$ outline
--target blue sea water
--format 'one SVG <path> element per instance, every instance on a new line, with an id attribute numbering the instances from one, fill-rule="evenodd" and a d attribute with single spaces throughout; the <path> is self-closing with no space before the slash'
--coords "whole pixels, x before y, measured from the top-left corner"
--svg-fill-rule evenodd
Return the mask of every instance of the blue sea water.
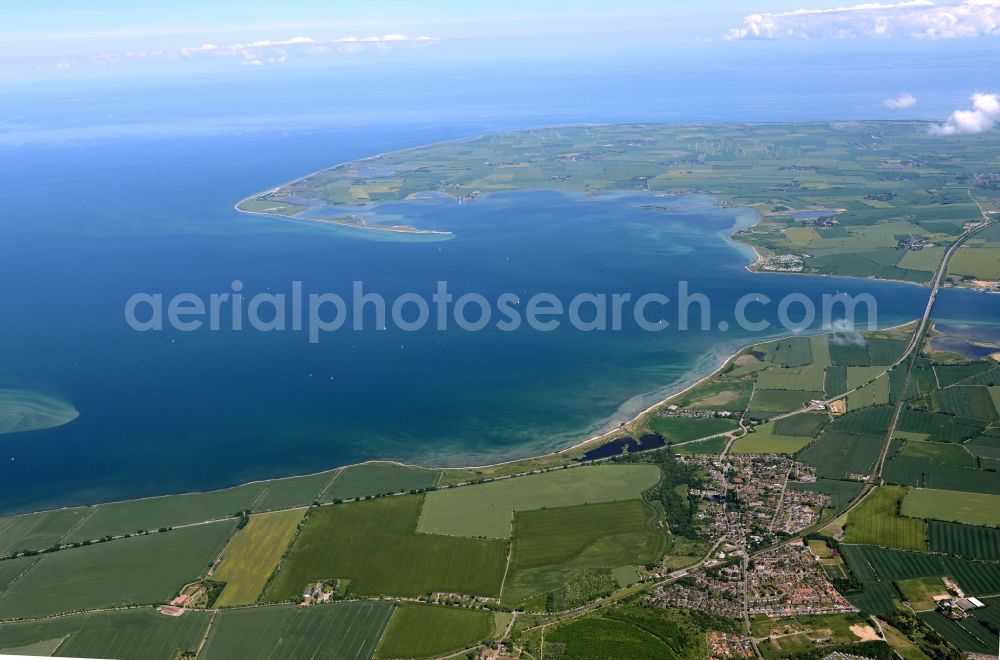
<path id="1" fill-rule="evenodd" d="M 904 284 L 746 272 L 747 251 L 724 237 L 749 219 L 744 210 L 720 208 L 704 197 L 673 200 L 674 213 L 660 213 L 641 208 L 650 198 L 623 196 L 589 198 L 546 191 L 488 195 L 467 206 L 440 199 L 385 205 L 380 212 L 404 217 L 417 226 L 452 229 L 456 238 L 439 242 L 378 241 L 321 225 L 238 214 L 231 205 L 252 193 L 331 164 L 396 148 L 539 122 L 535 115 L 464 123 L 377 120 L 301 127 L 275 122 L 238 130 L 172 130 L 139 136 L 131 129 L 96 138 L 90 130 L 59 140 L 6 139 L 0 153 L 0 386 L 31 389 L 65 398 L 81 412 L 77 420 L 61 428 L 0 436 L 0 510 L 7 511 L 219 487 L 247 480 L 309 472 L 372 458 L 391 458 L 433 465 L 473 464 L 524 456 L 566 445 L 618 421 L 715 367 L 738 346 L 779 334 L 776 328 L 758 334 L 737 330 L 731 314 L 736 300 L 749 292 L 777 299 L 788 293 L 873 293 L 882 326 L 919 316 L 927 290 Z M 520 331 L 339 331 L 311 345 L 303 332 L 135 332 L 125 324 L 124 303 L 134 293 L 226 292 L 237 278 L 247 294 L 288 291 L 292 281 L 301 281 L 307 291 L 349 293 L 354 280 L 390 299 L 408 291 L 431 295 L 438 280 L 446 280 L 454 293 L 554 293 L 566 301 L 576 293 L 663 292 L 673 298 L 679 279 L 712 298 L 712 327 L 706 330 L 647 332 L 627 324 L 621 332 Z M 965 292 L 948 292 L 940 298 L 941 316 L 957 320 L 1000 314 L 997 301 Z M 719 332 L 722 319 L 734 329 Z"/>

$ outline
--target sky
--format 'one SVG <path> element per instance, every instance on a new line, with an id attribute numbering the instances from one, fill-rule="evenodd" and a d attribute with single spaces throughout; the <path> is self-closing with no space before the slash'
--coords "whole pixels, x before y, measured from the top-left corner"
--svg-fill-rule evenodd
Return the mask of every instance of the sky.
<path id="1" fill-rule="evenodd" d="M 49 0 L 8 5 L 0 31 L 0 75 L 8 78 L 134 75 L 218 70 L 236 66 L 341 66 L 417 58 L 433 61 L 551 56 L 569 58 L 620 53 L 669 54 L 695 44 L 716 44 L 709 52 L 720 57 L 746 52 L 751 41 L 758 51 L 792 55 L 839 43 L 839 48 L 865 49 L 865 42 L 895 43 L 900 51 L 918 49 L 929 42 L 953 41 L 958 49 L 995 48 L 1000 36 L 1000 0 L 906 0 L 861 4 L 843 0 L 716 0 L 710 3 L 640 0 L 625 4 L 590 0 L 554 0 L 544 3 L 510 0 L 500 3 L 473 3 L 457 0 L 344 2 L 315 1 L 251 2 L 176 0 L 169 3 L 141 3 L 130 0 Z"/>
<path id="2" fill-rule="evenodd" d="M 221 80 L 264 87 L 277 80 L 323 81 L 339 85 L 431 77 L 446 85 L 536 76 L 585 79 L 589 72 L 664 80 L 697 80 L 701 71 L 704 86 L 759 87 L 786 92 L 812 84 L 844 85 L 827 93 L 864 93 L 865 116 L 940 119 L 943 133 L 973 132 L 992 128 L 1000 119 L 1000 0 L 887 0 L 857 4 L 856 0 L 719 0 L 708 2 L 637 0 L 627 3 L 591 0 L 475 2 L 451 0 L 353 2 L 309 0 L 270 2 L 183 0 L 147 3 L 130 0 L 46 0 L 8 4 L 0 32 L 0 125 L 4 124 L 3 96 L 104 85 L 117 85 L 127 95 L 133 86 L 171 80 L 207 86 Z M 21 105 L 15 124 L 36 113 L 38 103 Z M 850 90 L 851 72 L 864 70 L 864 83 Z"/>

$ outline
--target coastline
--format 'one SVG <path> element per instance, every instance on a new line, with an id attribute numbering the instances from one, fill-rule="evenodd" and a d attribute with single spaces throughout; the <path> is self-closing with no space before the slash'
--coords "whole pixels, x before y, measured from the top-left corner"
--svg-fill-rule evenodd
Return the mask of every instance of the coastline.
<path id="1" fill-rule="evenodd" d="M 168 493 L 85 504 L 77 504 L 10 514 L 0 514 L 0 518 L 24 516 L 83 507 L 134 502 L 177 496 L 211 494 L 234 488 L 298 478 L 304 478 L 336 473 L 354 467 L 373 464 L 390 464 L 407 468 L 441 472 L 443 476 L 448 473 L 496 469 L 524 462 L 556 458 L 561 455 L 581 450 L 590 445 L 612 440 L 618 435 L 627 435 L 633 431 L 629 427 L 662 406 L 692 390 L 721 372 L 746 349 L 761 342 L 754 341 L 742 345 L 734 352 L 723 360 L 713 371 L 695 380 L 683 388 L 648 406 L 621 425 L 562 448 L 539 454 L 479 465 L 449 466 L 438 466 L 387 459 L 371 459 L 306 473 L 258 479 L 231 484 L 219 488 Z M 904 327 L 918 321 L 914 319 L 881 328 L 877 331 L 888 331 Z M 780 340 L 794 335 L 780 335 L 767 341 Z M 499 475 L 492 478 L 506 478 L 512 475 Z M 822 330 L 813 334 L 827 334 Z"/>
<path id="2" fill-rule="evenodd" d="M 329 474 L 354 466 L 375 463 L 394 464 L 406 467 L 434 470 L 447 474 L 470 470 L 496 469 L 519 463 L 559 457 L 631 432 L 635 424 L 658 408 L 683 395 L 719 374 L 746 348 L 760 342 L 792 336 L 786 334 L 751 342 L 738 347 L 733 353 L 727 356 L 709 353 L 713 360 L 723 357 L 711 371 L 688 382 L 688 376 L 679 378 L 660 390 L 637 395 L 630 400 L 651 396 L 662 391 L 665 396 L 644 407 L 635 414 L 629 413 L 628 419 L 619 426 L 614 421 L 618 411 L 607 420 L 594 426 L 598 431 L 585 432 L 587 436 L 546 452 L 479 464 L 455 466 L 435 466 L 432 459 L 424 463 L 416 463 L 387 459 L 373 459 L 338 466 L 307 473 L 257 479 L 205 490 L 196 490 L 106 501 L 99 503 L 126 502 L 187 494 L 216 492 L 237 486 L 278 481 L 284 479 Z M 289 216 L 240 209 L 239 204 L 317 174 L 353 163 L 370 161 L 388 154 L 420 149 L 427 145 L 418 146 L 377 154 L 327 167 L 259 193 L 246 197 L 233 205 L 236 211 L 250 215 L 260 215 L 307 222 L 322 222 L 346 229 L 362 229 L 417 238 L 428 233 L 436 237 L 455 236 L 452 232 L 433 230 L 407 230 L 360 224 L 356 225 L 317 218 Z M 740 208 L 755 212 L 757 217 L 753 223 L 719 232 L 720 238 L 742 249 L 747 258 L 744 268 L 751 273 L 767 273 L 754 267 L 765 259 L 757 247 L 734 237 L 737 232 L 758 225 L 763 219 L 749 205 Z M 781 273 L 786 274 L 831 277 L 841 277 L 852 280 L 876 279 L 891 282 L 902 282 L 897 280 L 811 273 Z M 475 140 L 478 136 L 442 141 L 438 144 L 458 143 Z M 57 510 L 80 506 L 75 504 L 45 510 Z M 903 282 L 923 287 L 928 285 L 915 282 Z M 675 387 L 681 387 L 675 391 L 665 391 Z M 688 373 L 702 370 L 692 368 Z M 812 334 L 823 334 L 821 329 Z M 748 247 L 753 256 L 745 251 Z"/>
<path id="3" fill-rule="evenodd" d="M 631 416 L 627 421 L 614 426 L 614 414 L 605 422 L 596 426 L 605 430 L 568 445 L 545 452 L 480 464 L 453 466 L 435 466 L 432 462 L 418 463 L 376 458 L 332 467 L 312 472 L 257 479 L 230 484 L 217 488 L 167 493 L 115 500 L 64 505 L 57 507 L 0 515 L 0 517 L 13 517 L 90 506 L 141 501 L 168 497 L 214 493 L 233 488 L 297 478 L 302 478 L 336 473 L 353 467 L 371 464 L 392 464 L 407 468 L 442 472 L 442 476 L 469 471 L 497 470 L 520 463 L 549 460 L 636 432 L 633 426 L 657 409 L 680 397 L 714 377 L 727 368 L 744 350 L 763 341 L 774 341 L 793 336 L 792 334 L 779 334 L 769 338 L 762 338 L 740 345 L 730 354 L 717 363 L 714 369 L 700 377 L 696 377 L 678 390 L 669 392 Z M 733 234 L 740 228 L 734 228 L 728 231 L 719 232 L 720 238 L 736 246 L 751 249 L 759 258 L 759 253 L 754 246 L 732 239 Z M 880 328 L 877 330 L 892 330 L 914 323 L 915 319 Z M 750 272 L 757 274 L 768 271 L 750 270 L 750 262 L 743 266 Z M 632 399 L 653 395 L 657 391 L 637 395 Z M 827 277 L 842 277 L 853 280 L 864 279 L 845 276 L 824 275 Z M 827 333 L 822 328 L 808 336 Z M 807 273 L 784 273 L 794 275 L 816 275 Z M 682 383 L 687 379 L 682 377 L 677 382 Z M 665 385 L 661 392 L 673 386 Z M 503 478 L 511 475 L 500 475 L 494 478 Z M 255 212 L 240 211 L 251 215 Z M 760 221 L 759 215 L 754 224 Z"/>

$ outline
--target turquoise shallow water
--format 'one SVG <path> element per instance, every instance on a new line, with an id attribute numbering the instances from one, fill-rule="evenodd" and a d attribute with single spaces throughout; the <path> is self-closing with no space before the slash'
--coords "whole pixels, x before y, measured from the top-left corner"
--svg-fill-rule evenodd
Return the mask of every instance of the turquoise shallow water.
<path id="1" fill-rule="evenodd" d="M 16 165 L 6 165 L 0 249 L 0 387 L 27 388 L 62 397 L 80 412 L 78 420 L 57 429 L 0 436 L 0 510 L 14 510 L 224 486 L 246 480 L 315 471 L 370 458 L 392 458 L 437 465 L 478 463 L 539 453 L 581 439 L 714 368 L 737 347 L 778 333 L 719 332 L 718 321 L 731 322 L 735 300 L 751 291 L 777 299 L 788 293 L 872 293 L 879 301 L 879 324 L 897 323 L 920 314 L 927 290 L 900 284 L 745 272 L 747 251 L 723 238 L 736 225 L 750 220 L 745 211 L 715 207 L 707 197 L 673 199 L 671 213 L 643 210 L 647 197 L 611 196 L 591 198 L 540 191 L 491 195 L 464 206 L 442 198 L 384 205 L 379 213 L 402 216 L 415 225 L 455 230 L 455 239 L 442 242 L 372 241 L 355 232 L 239 214 L 230 208 L 237 199 L 323 165 L 387 149 L 371 145 L 367 131 L 299 135 L 184 139 L 17 148 Z M 134 332 L 124 323 L 123 304 L 135 292 L 226 292 L 234 279 L 243 280 L 246 294 L 288 291 L 292 281 L 300 280 L 307 291 L 349 293 L 354 280 L 390 298 L 409 291 L 430 296 L 438 280 L 447 280 L 453 293 L 553 293 L 564 301 L 581 292 L 675 293 L 680 279 L 712 300 L 712 327 L 707 330 L 648 332 L 627 323 L 621 332 L 538 331 L 342 331 L 311 345 L 303 332 Z M 957 319 L 998 311 L 994 301 L 950 291 L 941 301 L 943 312 Z M 452 135 L 410 128 L 381 136 L 399 147 Z"/>

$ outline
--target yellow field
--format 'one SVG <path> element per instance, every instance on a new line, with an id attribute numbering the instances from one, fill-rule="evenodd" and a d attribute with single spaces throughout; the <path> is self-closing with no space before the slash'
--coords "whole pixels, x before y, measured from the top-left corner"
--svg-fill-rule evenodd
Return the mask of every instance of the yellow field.
<path id="1" fill-rule="evenodd" d="M 791 244 L 798 247 L 806 246 L 820 238 L 819 234 L 812 228 L 789 227 L 785 231 L 786 236 Z"/>
<path id="2" fill-rule="evenodd" d="M 215 604 L 221 607 L 254 604 L 289 544 L 298 524 L 305 513 L 305 508 L 251 516 L 249 523 L 235 535 L 224 551 L 223 558 L 212 579 L 228 583 Z"/>

